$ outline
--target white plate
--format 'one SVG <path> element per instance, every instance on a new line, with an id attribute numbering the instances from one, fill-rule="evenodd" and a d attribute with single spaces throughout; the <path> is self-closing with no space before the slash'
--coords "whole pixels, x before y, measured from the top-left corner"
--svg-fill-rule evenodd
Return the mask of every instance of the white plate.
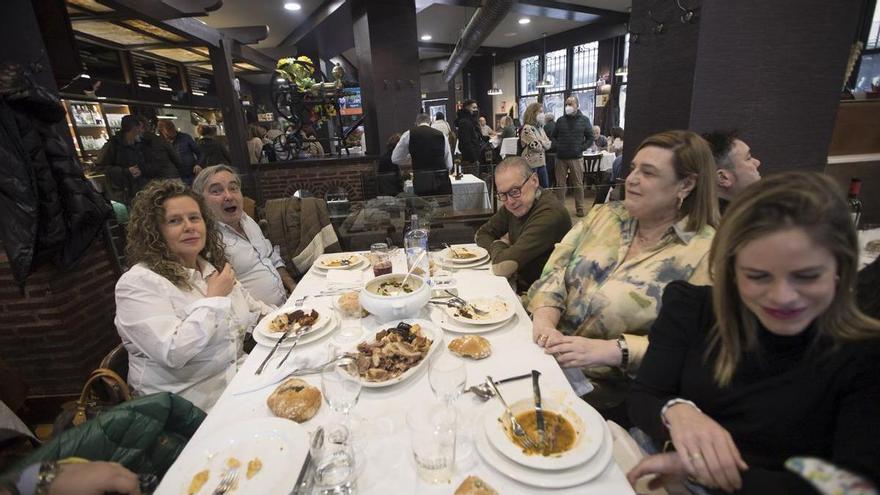
<path id="1" fill-rule="evenodd" d="M 366 388 L 381 388 L 394 385 L 403 381 L 419 371 L 422 367 L 426 365 L 435 351 L 442 343 L 442 331 L 433 323 L 429 321 L 421 319 L 406 319 L 402 320 L 396 320 L 381 324 L 368 332 L 366 338 L 357 342 L 373 342 L 376 334 L 383 329 L 394 328 L 401 322 L 405 322 L 409 324 L 419 324 L 424 335 L 433 341 L 427 354 L 419 363 L 398 376 L 389 380 L 382 382 L 373 382 L 361 380 L 362 386 Z M 350 350 L 356 352 L 357 343 Z"/>
<path id="2" fill-rule="evenodd" d="M 489 256 L 489 254 L 487 250 L 481 247 L 473 245 L 454 245 L 450 247 L 454 247 L 457 252 L 465 251 L 465 250 L 475 255 L 474 257 L 462 259 L 457 258 L 452 254 L 452 250 L 448 248 L 444 249 L 440 254 L 444 262 L 456 264 L 469 264 L 483 260 Z"/>
<path id="3" fill-rule="evenodd" d="M 306 345 L 321 339 L 339 326 L 339 321 L 335 314 L 330 313 L 329 322 L 319 330 L 305 334 L 300 339 L 298 345 Z M 274 347 L 281 334 L 270 338 L 258 332 L 253 332 L 254 339 L 258 344 L 269 347 Z M 294 339 L 289 335 L 279 347 L 281 349 L 289 347 L 293 345 Z M 331 310 L 324 310 L 329 313 Z"/>
<path id="4" fill-rule="evenodd" d="M 318 314 L 318 318 L 313 326 L 307 332 L 302 335 L 301 339 L 311 334 L 324 328 L 330 321 L 333 310 L 325 307 L 307 306 L 299 308 L 292 306 L 282 307 L 264 316 L 254 328 L 254 334 L 259 334 L 267 338 L 277 340 L 281 336 L 283 332 L 273 332 L 268 329 L 270 323 L 279 315 L 285 313 L 291 313 L 299 309 L 305 313 L 309 313 L 314 309 Z M 294 334 L 289 334 L 288 338 L 292 336 Z"/>
<path id="5" fill-rule="evenodd" d="M 290 420 L 278 418 L 262 418 L 240 422 L 206 436 L 199 442 L 188 447 L 184 456 L 178 458 L 163 479 L 156 494 L 177 494 L 186 493 L 194 475 L 207 468 L 210 472 L 209 478 L 197 494 L 210 495 L 218 484 L 228 458 L 233 457 L 240 461 L 237 493 L 289 493 L 294 486 L 297 476 L 296 469 L 303 465 L 308 449 L 309 435 L 304 427 Z M 263 468 L 248 481 L 246 477 L 248 461 L 259 457 Z"/>
<path id="6" fill-rule="evenodd" d="M 437 323 L 443 329 L 451 332 L 465 334 L 478 334 L 491 332 L 502 328 L 515 321 L 516 313 L 514 312 L 511 318 L 500 323 L 489 325 L 473 325 L 465 323 L 459 323 L 447 315 L 444 310 L 437 307 L 432 307 L 431 316 L 431 320 Z"/>
<path id="7" fill-rule="evenodd" d="M 604 421 L 599 413 L 585 402 L 577 398 L 561 403 L 545 397 L 543 404 L 545 410 L 561 413 L 570 422 L 577 432 L 577 439 L 571 450 L 553 456 L 525 455 L 522 451 L 508 436 L 502 423 L 497 420 L 503 416 L 503 406 L 498 403 L 493 403 L 483 425 L 487 436 L 493 447 L 513 461 L 533 469 L 549 471 L 567 469 L 586 463 L 597 453 L 602 445 Z M 509 403 L 515 415 L 534 408 L 534 400 L 530 397 Z"/>
<path id="8" fill-rule="evenodd" d="M 611 462 L 613 451 L 613 440 L 607 425 L 603 425 L 603 438 L 600 450 L 588 463 L 564 470 L 544 471 L 532 469 L 512 461 L 493 448 L 484 432 L 476 432 L 475 437 L 476 449 L 487 464 L 502 474 L 514 480 L 527 485 L 543 488 L 553 488 L 558 489 L 581 485 L 593 480 L 604 472 Z"/>
<path id="9" fill-rule="evenodd" d="M 347 270 L 358 266 L 365 261 L 364 257 L 358 254 L 352 253 L 335 253 L 331 254 L 326 254 L 319 257 L 312 266 L 321 270 Z M 349 265 L 341 266 L 328 266 L 325 264 L 338 259 L 344 259 L 346 258 L 352 261 Z"/>
<path id="10" fill-rule="evenodd" d="M 437 257 L 436 260 L 437 264 L 444 268 L 449 269 L 460 269 L 471 268 L 481 266 L 487 264 L 490 260 L 488 256 L 484 258 L 470 263 L 451 263 L 447 261 L 441 257 Z"/>
<path id="11" fill-rule="evenodd" d="M 515 306 L 505 299 L 497 297 L 478 297 L 467 299 L 467 302 L 490 313 L 484 316 L 478 316 L 474 313 L 474 318 L 468 318 L 464 317 L 459 314 L 459 308 L 452 306 L 445 306 L 444 310 L 449 318 L 460 324 L 475 325 L 494 325 L 508 321 L 516 312 Z"/>

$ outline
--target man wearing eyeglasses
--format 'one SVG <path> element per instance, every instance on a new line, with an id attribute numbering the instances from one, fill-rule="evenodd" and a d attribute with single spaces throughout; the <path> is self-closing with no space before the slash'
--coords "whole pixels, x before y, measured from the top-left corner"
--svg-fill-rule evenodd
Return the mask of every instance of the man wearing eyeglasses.
<path id="1" fill-rule="evenodd" d="M 520 293 L 526 292 L 533 282 L 539 278 L 544 265 L 555 246 L 571 228 L 571 219 L 567 210 L 555 195 L 544 192 L 539 186 L 538 179 L 525 159 L 519 156 L 512 156 L 504 159 L 495 169 L 495 184 L 499 202 L 504 205 L 477 232 L 475 238 L 477 244 L 490 252 L 493 274 L 508 278 Z"/>

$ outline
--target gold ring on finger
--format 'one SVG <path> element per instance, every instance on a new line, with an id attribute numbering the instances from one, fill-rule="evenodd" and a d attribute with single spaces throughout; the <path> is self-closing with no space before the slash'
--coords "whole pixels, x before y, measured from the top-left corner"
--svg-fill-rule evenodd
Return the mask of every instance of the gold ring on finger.
<path id="1" fill-rule="evenodd" d="M 697 452 L 698 453 L 693 453 L 689 455 L 689 458 L 692 462 L 701 461 L 703 460 L 703 456 L 701 453 Z"/>

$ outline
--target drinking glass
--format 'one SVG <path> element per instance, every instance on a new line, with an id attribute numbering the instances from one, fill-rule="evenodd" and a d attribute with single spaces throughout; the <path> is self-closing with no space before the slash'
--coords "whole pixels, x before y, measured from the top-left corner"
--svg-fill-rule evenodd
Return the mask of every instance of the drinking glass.
<path id="1" fill-rule="evenodd" d="M 385 243 L 376 243 L 371 245 L 370 252 L 370 259 L 372 266 L 374 276 L 378 276 L 392 273 L 392 261 L 390 251 L 388 245 Z"/>
<path id="2" fill-rule="evenodd" d="M 324 440 L 321 444 L 311 446 L 310 452 L 314 465 L 314 476 L 313 493 L 320 495 L 350 495 L 355 493 L 357 470 L 355 453 L 352 444 L 350 431 L 346 426 L 339 424 L 331 424 L 324 427 Z"/>
<path id="3" fill-rule="evenodd" d="M 457 417 L 455 409 L 442 404 L 434 403 L 427 403 L 416 406 L 407 413 L 407 424 L 411 437 L 411 447 L 419 478 L 428 483 L 435 484 L 450 482 L 454 473 L 456 449 L 456 439 Z"/>
<path id="4" fill-rule="evenodd" d="M 437 398 L 444 401 L 447 405 L 451 405 L 463 391 L 465 387 L 467 379 L 466 367 L 464 361 L 446 350 L 444 345 L 441 351 L 434 358 L 430 364 L 428 376 L 429 383 L 434 393 Z"/>
<path id="5" fill-rule="evenodd" d="M 344 415 L 346 426 L 351 431 L 350 413 L 357 403 L 362 387 L 355 360 L 348 358 L 344 358 L 336 362 L 330 363 L 323 368 L 321 375 L 321 386 L 324 398 L 329 407 L 335 412 Z"/>
<path id="6" fill-rule="evenodd" d="M 339 296 L 334 296 L 333 303 L 334 308 L 340 317 L 340 330 L 334 334 L 333 340 L 339 343 L 344 343 L 351 342 L 360 338 L 363 332 L 362 325 L 362 320 L 363 314 L 361 306 L 359 304 L 348 307 L 344 307 L 339 303 L 343 296 L 348 296 L 348 294 L 344 294 Z"/>

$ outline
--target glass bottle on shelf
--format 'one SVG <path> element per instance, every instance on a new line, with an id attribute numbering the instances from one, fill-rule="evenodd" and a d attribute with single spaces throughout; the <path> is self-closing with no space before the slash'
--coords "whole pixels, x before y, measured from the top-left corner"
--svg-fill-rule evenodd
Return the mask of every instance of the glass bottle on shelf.
<path id="1" fill-rule="evenodd" d="M 849 189 L 848 198 L 849 210 L 855 227 L 858 228 L 861 214 L 862 212 L 862 203 L 859 197 L 862 181 L 858 178 L 851 178 L 851 181 Z"/>

